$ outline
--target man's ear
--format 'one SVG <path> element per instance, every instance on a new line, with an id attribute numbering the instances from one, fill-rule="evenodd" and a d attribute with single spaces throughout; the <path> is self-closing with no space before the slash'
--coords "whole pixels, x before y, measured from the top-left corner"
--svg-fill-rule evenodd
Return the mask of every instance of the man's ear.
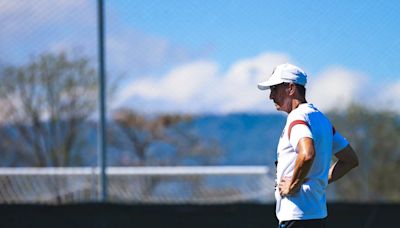
<path id="1" fill-rule="evenodd" d="M 290 96 L 293 96 L 295 93 L 296 88 L 295 84 L 292 83 L 291 82 L 287 88 L 289 91 L 288 91 Z"/>

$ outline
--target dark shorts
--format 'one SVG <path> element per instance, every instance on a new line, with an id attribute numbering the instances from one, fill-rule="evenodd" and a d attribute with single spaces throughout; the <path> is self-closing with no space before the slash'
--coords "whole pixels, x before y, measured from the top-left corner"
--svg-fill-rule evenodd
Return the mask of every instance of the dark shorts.
<path id="1" fill-rule="evenodd" d="M 283 221 L 280 223 L 278 228 L 325 228 L 326 226 L 326 218 L 324 218 L 322 219 L 301 220 L 297 220 Z"/>

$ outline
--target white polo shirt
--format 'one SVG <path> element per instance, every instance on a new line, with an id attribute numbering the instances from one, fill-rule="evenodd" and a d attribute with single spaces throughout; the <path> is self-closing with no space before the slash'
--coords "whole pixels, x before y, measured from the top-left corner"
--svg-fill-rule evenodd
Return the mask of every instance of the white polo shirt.
<path id="1" fill-rule="evenodd" d="M 328 184 L 328 175 L 330 167 L 331 158 L 333 154 L 338 152 L 348 145 L 347 140 L 336 131 L 324 114 L 319 111 L 311 104 L 306 103 L 300 105 L 288 115 L 285 127 L 280 138 L 277 150 L 277 183 L 284 177 L 292 177 L 297 156 L 297 145 L 300 139 L 304 137 L 312 138 L 314 142 L 315 152 L 315 158 L 307 176 L 308 180 L 303 184 L 298 192 L 288 197 L 281 197 L 277 188 L 275 192 L 276 204 L 276 214 L 279 221 L 317 219 L 324 218 L 327 216 L 326 197 L 325 191 Z"/>

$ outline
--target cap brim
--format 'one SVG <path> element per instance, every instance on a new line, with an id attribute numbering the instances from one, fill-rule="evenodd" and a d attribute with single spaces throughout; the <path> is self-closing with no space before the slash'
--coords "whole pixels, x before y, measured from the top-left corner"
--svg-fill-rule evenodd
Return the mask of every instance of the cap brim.
<path id="1" fill-rule="evenodd" d="M 269 90 L 270 88 L 270 86 L 277 85 L 283 82 L 278 81 L 280 82 L 274 81 L 267 81 L 269 80 L 262 82 L 258 84 L 258 89 L 263 90 Z"/>

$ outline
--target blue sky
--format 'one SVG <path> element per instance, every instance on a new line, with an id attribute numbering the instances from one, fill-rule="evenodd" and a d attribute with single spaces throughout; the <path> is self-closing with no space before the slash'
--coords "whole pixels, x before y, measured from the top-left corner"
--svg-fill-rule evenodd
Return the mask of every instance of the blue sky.
<path id="1" fill-rule="evenodd" d="M 148 112 L 183 112 L 206 113 L 255 112 L 271 112 L 275 110 L 266 93 L 257 90 L 256 83 L 266 79 L 277 64 L 291 62 L 303 68 L 309 74 L 308 100 L 324 110 L 343 109 L 354 100 L 370 106 L 400 111 L 400 105 L 397 101 L 400 94 L 400 72 L 396 69 L 400 64 L 400 3 L 393 1 L 202 1 L 133 1 L 111 0 L 106 2 L 107 38 L 107 66 L 110 76 L 121 74 L 126 76 L 116 96 L 110 100 L 110 108 L 126 106 Z M 38 0 L 34 2 L 25 0 L 12 1 L 0 0 L 0 34 L 8 34 L 0 36 L 0 62 L 17 64 L 26 62 L 29 57 L 45 51 L 80 51 L 95 59 L 97 55 L 96 10 L 95 1 L 83 0 L 67 1 Z"/>
<path id="2" fill-rule="evenodd" d="M 212 47 L 210 57 L 215 59 L 225 67 L 238 59 L 256 55 L 263 51 L 273 51 L 289 53 L 292 57 L 315 73 L 327 66 L 336 64 L 341 65 L 370 73 L 386 79 L 397 75 L 393 70 L 393 63 L 399 63 L 400 40 L 399 36 L 400 32 L 400 4 L 395 1 L 337 1 L 333 2 L 321 1 L 199 1 L 153 1 L 149 4 L 145 1 L 112 1 L 107 5 L 117 11 L 122 20 L 133 27 L 142 31 L 166 38 L 194 50 L 206 49 Z"/>

